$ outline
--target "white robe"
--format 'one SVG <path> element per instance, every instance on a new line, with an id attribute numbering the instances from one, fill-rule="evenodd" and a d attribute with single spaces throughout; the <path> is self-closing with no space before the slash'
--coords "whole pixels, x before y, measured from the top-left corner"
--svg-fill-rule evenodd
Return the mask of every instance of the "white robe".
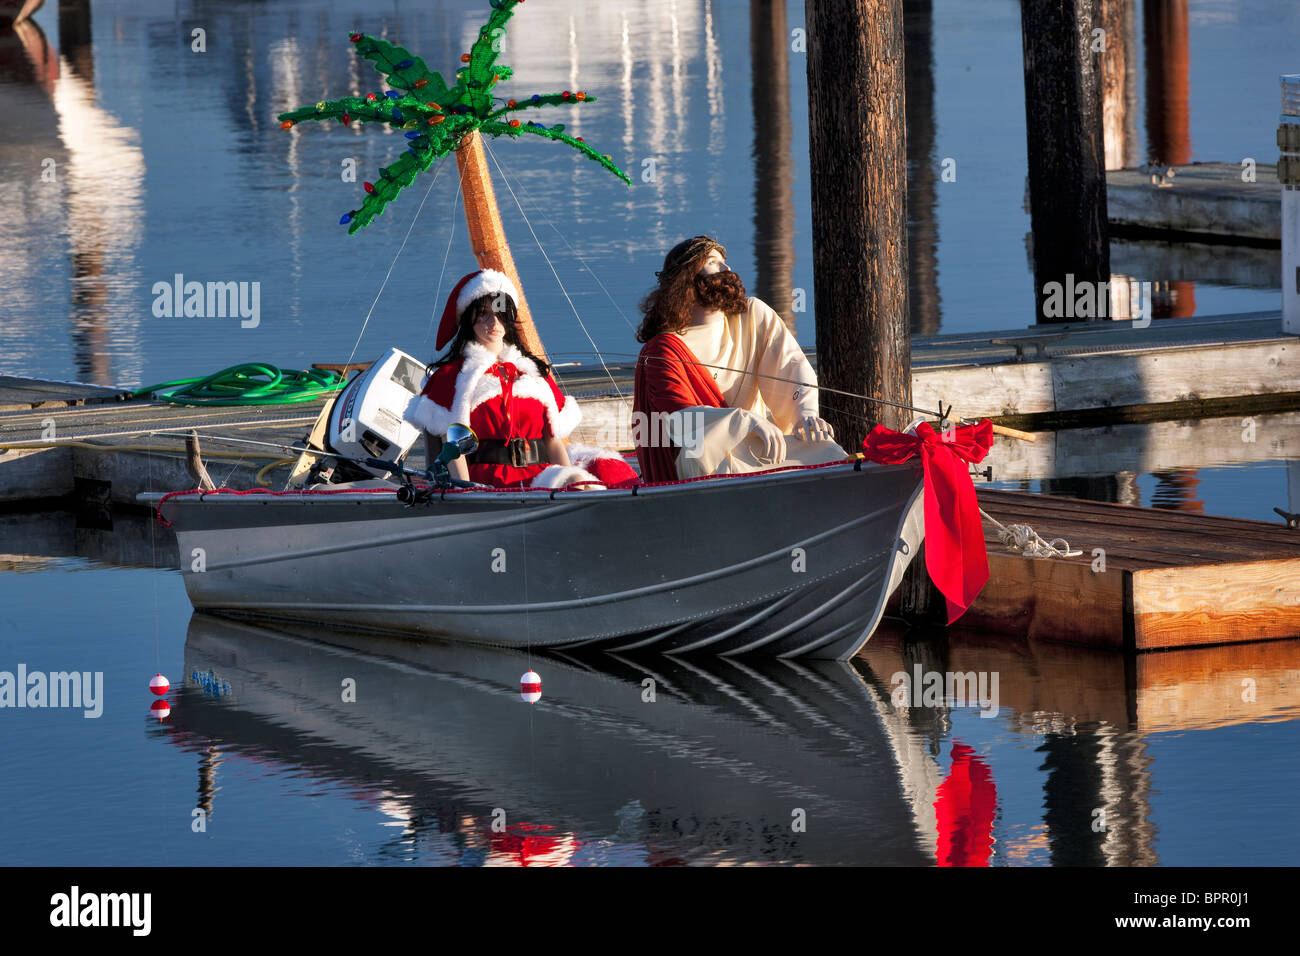
<path id="1" fill-rule="evenodd" d="M 843 449 L 833 441 L 811 442 L 790 435 L 795 425 L 810 417 L 820 417 L 815 372 L 780 316 L 761 300 L 749 297 L 745 311 L 706 325 L 689 327 L 678 334 L 714 379 L 729 408 L 690 407 L 672 416 L 673 441 L 681 447 L 676 462 L 679 478 L 752 472 L 790 464 L 818 464 L 848 458 Z M 786 436 L 786 458 L 778 463 L 764 456 L 764 441 L 751 433 L 755 416 L 775 423 Z"/>

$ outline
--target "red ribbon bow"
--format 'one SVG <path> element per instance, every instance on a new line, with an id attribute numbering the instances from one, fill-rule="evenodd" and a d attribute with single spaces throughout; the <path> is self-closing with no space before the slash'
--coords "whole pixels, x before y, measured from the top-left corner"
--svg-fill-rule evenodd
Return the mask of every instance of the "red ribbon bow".
<path id="1" fill-rule="evenodd" d="M 517 367 L 511 363 L 503 361 L 498 361 L 488 370 L 493 374 L 500 379 L 503 383 L 510 384 L 517 380 L 521 376 Z"/>
<path id="2" fill-rule="evenodd" d="M 989 577 L 986 548 L 977 499 L 967 464 L 982 462 L 992 444 L 992 424 L 986 419 L 975 426 L 962 426 L 940 434 L 924 421 L 916 428 L 916 435 L 903 434 L 877 425 L 862 443 L 866 459 L 883 464 L 903 463 L 920 454 L 924 473 L 924 510 L 927 572 L 946 600 L 949 625 L 968 609 Z"/>

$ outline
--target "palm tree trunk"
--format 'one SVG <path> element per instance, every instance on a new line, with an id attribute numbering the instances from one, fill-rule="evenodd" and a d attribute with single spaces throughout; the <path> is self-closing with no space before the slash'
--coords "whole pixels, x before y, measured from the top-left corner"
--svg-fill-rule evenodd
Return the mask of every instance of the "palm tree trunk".
<path id="1" fill-rule="evenodd" d="M 523 290 L 505 234 L 480 135 L 476 130 L 466 136 L 456 153 L 468 230 L 472 249 L 480 268 L 497 270 L 508 276 L 520 293 L 518 308 L 518 329 L 521 341 L 531 353 L 545 360 L 546 354 L 531 318 Z"/>

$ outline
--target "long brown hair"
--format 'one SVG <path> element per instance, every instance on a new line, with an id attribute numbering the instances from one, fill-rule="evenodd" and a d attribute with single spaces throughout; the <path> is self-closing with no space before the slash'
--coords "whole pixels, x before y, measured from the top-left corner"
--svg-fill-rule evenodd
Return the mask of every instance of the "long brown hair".
<path id="1" fill-rule="evenodd" d="M 663 270 L 657 273 L 658 285 L 647 294 L 639 306 L 644 317 L 635 337 L 643 344 L 660 333 L 679 331 L 689 323 L 695 298 L 695 278 L 705 259 L 715 250 L 726 258 L 726 249 L 712 237 L 700 235 L 682 241 L 672 248 L 665 258 Z"/>
<path id="2" fill-rule="evenodd" d="M 460 316 L 456 337 L 443 355 L 430 364 L 430 370 L 455 362 L 463 356 L 465 345 L 469 342 L 477 342 L 474 326 L 480 316 L 495 313 L 505 329 L 504 342 L 515 347 L 526 357 L 535 363 L 541 376 L 546 377 L 550 371 L 549 364 L 532 354 L 519 337 L 517 308 L 512 297 L 505 294 L 490 293 L 473 301 Z"/>

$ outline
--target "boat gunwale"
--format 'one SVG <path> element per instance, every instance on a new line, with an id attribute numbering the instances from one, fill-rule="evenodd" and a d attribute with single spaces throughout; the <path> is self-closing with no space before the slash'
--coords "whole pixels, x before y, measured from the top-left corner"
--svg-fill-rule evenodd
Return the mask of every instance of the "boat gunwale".
<path id="1" fill-rule="evenodd" d="M 752 473 L 706 476 L 699 478 L 615 488 L 583 490 L 577 498 L 567 489 L 452 489 L 434 495 L 425 503 L 462 501 L 506 507 L 525 505 L 548 505 L 558 501 L 594 501 L 688 493 L 698 490 L 717 491 L 744 480 L 746 486 L 792 483 L 796 478 L 802 483 L 822 477 L 840 477 L 848 474 L 911 468 L 920 471 L 919 460 L 895 464 L 884 464 L 861 460 L 789 466 Z M 194 489 L 166 492 L 146 492 L 137 496 L 138 502 L 160 508 L 165 503 L 238 505 L 247 501 L 268 504 L 276 502 L 307 504 L 355 504 L 379 500 L 375 496 L 395 496 L 398 484 L 387 487 L 362 489 L 311 489 L 280 491 L 265 489 Z"/>

